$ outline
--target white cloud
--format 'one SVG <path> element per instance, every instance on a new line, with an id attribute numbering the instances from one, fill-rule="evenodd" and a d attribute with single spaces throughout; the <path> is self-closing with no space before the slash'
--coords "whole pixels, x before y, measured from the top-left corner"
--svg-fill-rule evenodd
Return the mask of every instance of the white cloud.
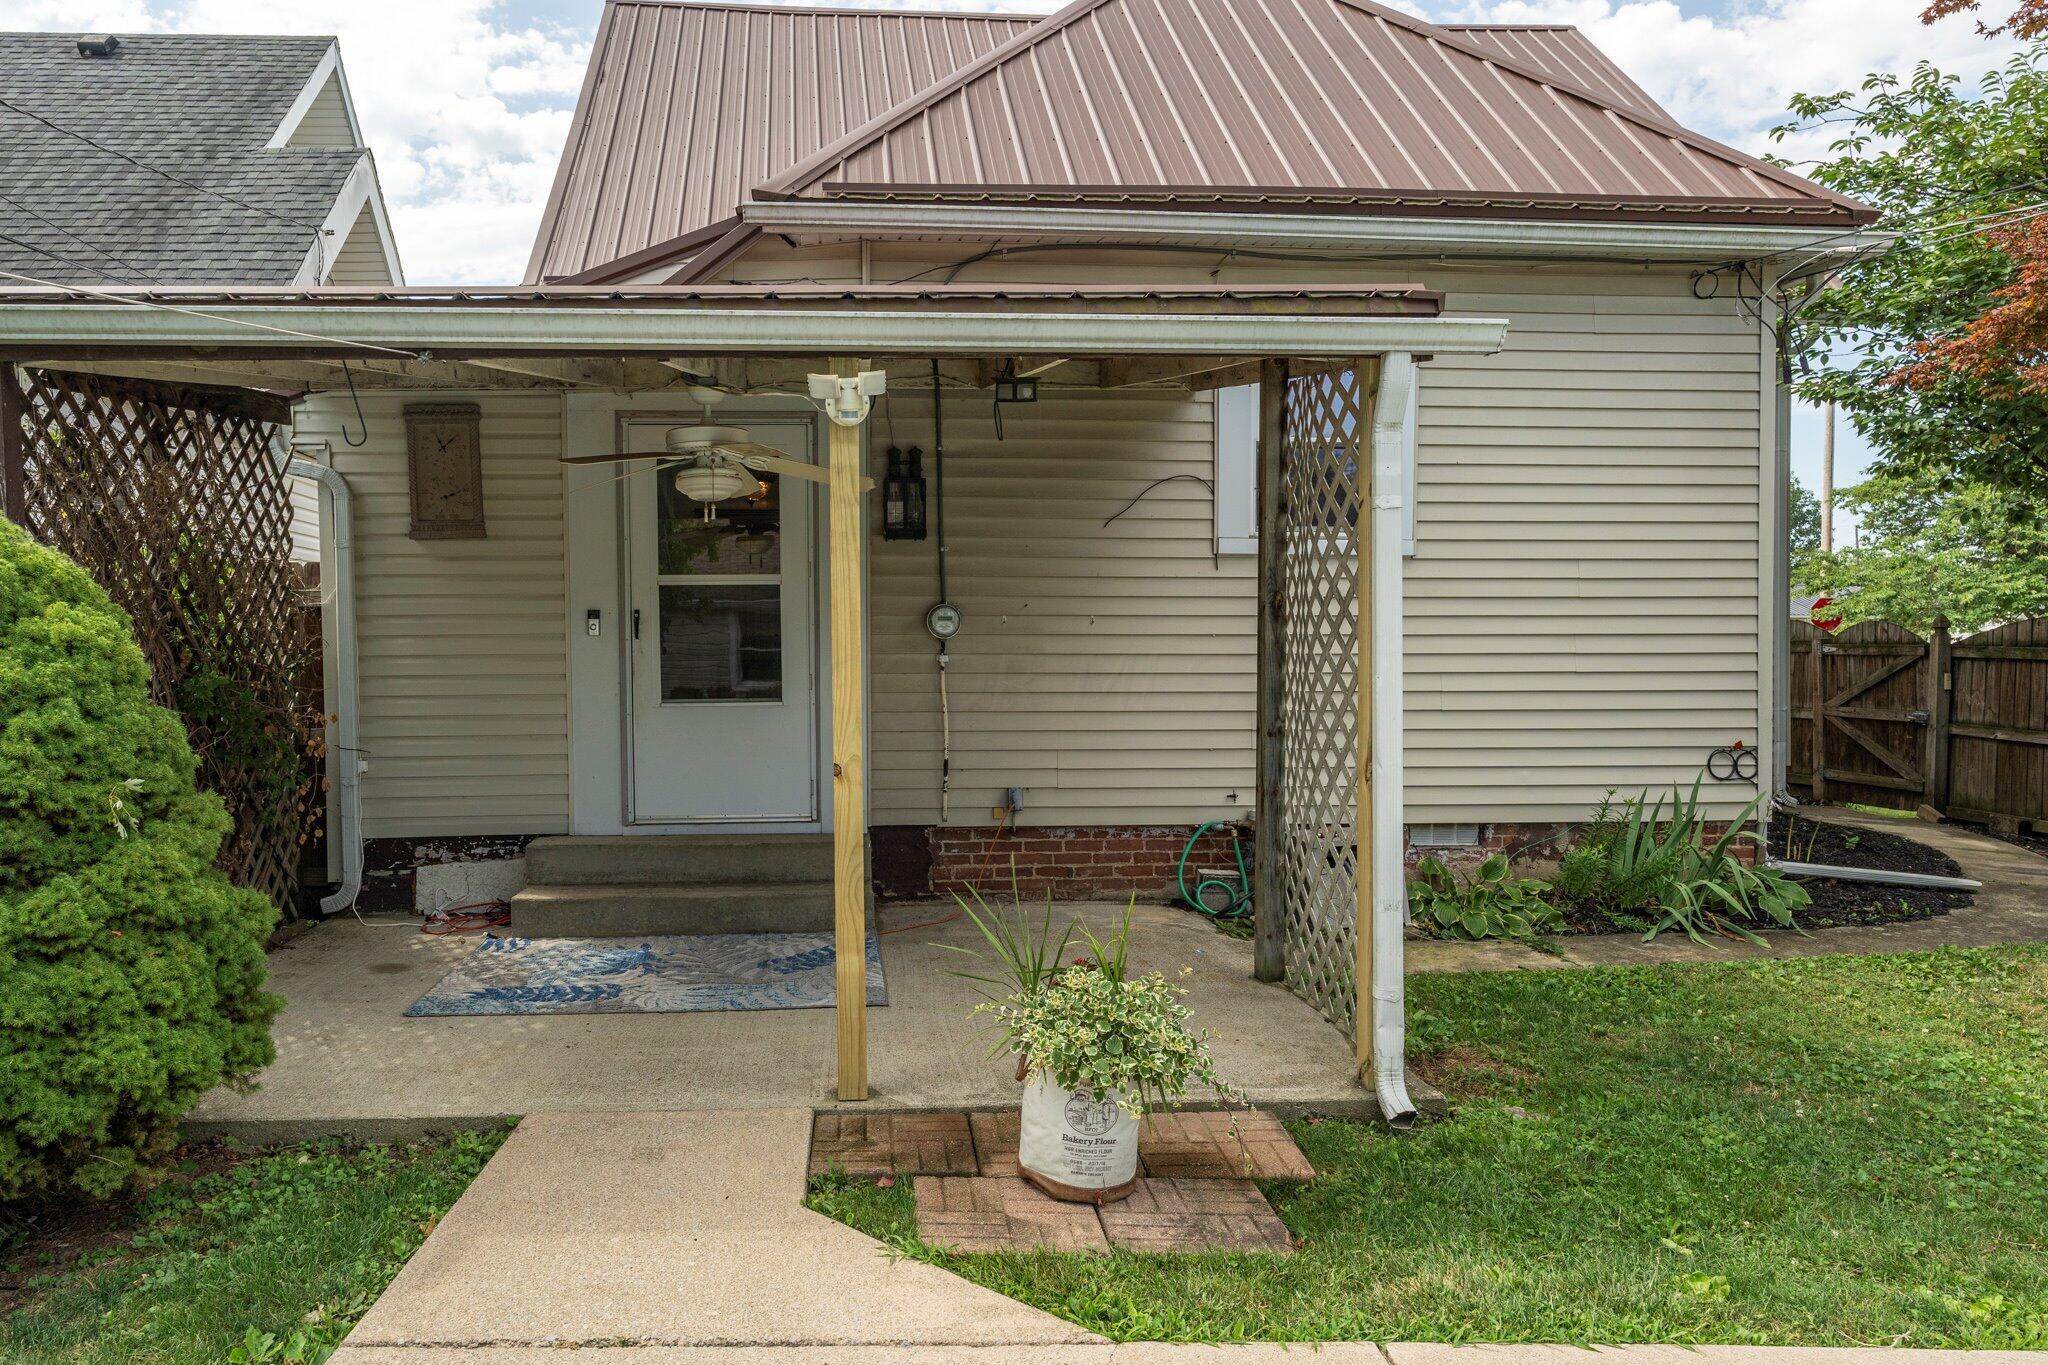
<path id="1" fill-rule="evenodd" d="M 1960 16 L 1929 26 L 1918 20 L 1925 0 L 1738 0 L 1721 14 L 1685 13 L 1674 0 L 1413 0 L 1403 5 L 1438 21 L 1569 23 L 1580 28 L 1683 125 L 1746 151 L 1798 157 L 1822 153 L 1825 138 L 1780 146 L 1769 140 L 1769 129 L 1784 120 L 1791 95 L 1854 88 L 1872 71 L 1907 72 L 1922 59 L 1972 80 L 2018 50 L 2010 43 L 1988 42 L 1976 33 L 1974 17 Z"/>

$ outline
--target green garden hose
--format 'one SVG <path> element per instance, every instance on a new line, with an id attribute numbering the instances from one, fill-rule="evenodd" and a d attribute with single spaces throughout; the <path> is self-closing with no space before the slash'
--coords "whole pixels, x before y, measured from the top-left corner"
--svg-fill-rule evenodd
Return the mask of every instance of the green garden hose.
<path id="1" fill-rule="evenodd" d="M 1188 880 L 1188 862 L 1201 838 L 1212 829 L 1227 826 L 1229 821 L 1210 821 L 1200 826 L 1184 847 L 1177 869 L 1177 880 L 1181 896 L 1191 909 L 1220 920 L 1241 919 L 1250 914 L 1252 901 L 1251 888 L 1241 840 L 1233 828 L 1232 832 L 1233 850 L 1237 871 L 1234 880 L 1226 876 L 1205 876 L 1190 890 Z"/>

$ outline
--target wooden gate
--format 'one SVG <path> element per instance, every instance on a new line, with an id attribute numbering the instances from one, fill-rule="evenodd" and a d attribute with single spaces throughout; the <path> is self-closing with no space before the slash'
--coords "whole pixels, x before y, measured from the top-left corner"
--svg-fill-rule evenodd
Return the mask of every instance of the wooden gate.
<path id="1" fill-rule="evenodd" d="M 1902 627 L 1883 622 L 1864 622 L 1830 636 L 1805 622 L 1794 621 L 1792 636 L 1792 781 L 1807 783 L 1815 799 L 1909 809 L 1922 805 L 1928 786 L 1927 726 L 1931 716 L 1927 642 Z"/>
<path id="2" fill-rule="evenodd" d="M 1789 684 L 1792 701 L 1789 784 L 1818 800 L 1912 809 L 1919 807 L 2004 828 L 2024 822 L 2048 825 L 2048 620 L 2023 620 L 1956 641 L 1939 622 L 1929 640 L 1888 622 L 1861 623 L 1831 636 L 1797 619 L 1792 622 Z"/>

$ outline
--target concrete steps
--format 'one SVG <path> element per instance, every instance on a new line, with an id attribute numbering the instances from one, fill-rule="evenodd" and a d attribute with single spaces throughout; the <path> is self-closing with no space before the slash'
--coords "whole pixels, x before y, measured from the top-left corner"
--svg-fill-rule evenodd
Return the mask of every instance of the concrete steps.
<path id="1" fill-rule="evenodd" d="M 527 850 L 527 886 L 512 899 L 511 933 L 524 937 L 594 937 L 825 931 L 834 927 L 833 844 L 831 835 L 768 836 L 554 837 L 535 840 Z"/>

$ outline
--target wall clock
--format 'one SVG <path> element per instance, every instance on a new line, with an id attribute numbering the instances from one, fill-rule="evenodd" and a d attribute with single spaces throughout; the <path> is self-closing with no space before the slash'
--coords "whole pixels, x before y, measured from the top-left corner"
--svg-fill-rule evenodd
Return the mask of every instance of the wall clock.
<path id="1" fill-rule="evenodd" d="M 408 404 L 405 413 L 412 510 L 411 537 L 415 539 L 472 539 L 485 537 L 480 436 L 480 408 L 474 404 Z"/>

